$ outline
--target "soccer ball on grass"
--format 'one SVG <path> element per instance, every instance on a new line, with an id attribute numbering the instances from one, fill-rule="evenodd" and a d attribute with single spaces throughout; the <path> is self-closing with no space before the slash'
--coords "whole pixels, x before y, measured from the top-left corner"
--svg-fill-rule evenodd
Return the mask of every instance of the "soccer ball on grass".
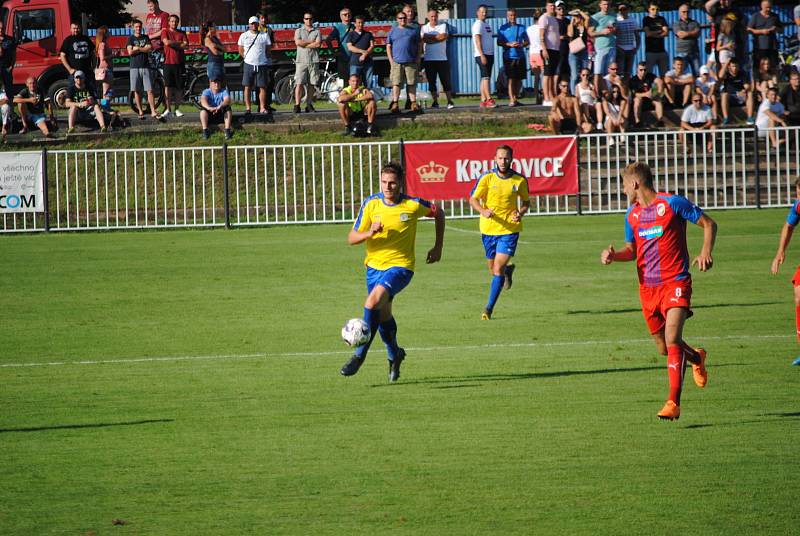
<path id="1" fill-rule="evenodd" d="M 360 318 L 353 318 L 346 322 L 341 331 L 342 338 L 349 346 L 356 347 L 364 345 L 370 339 L 370 329 L 366 322 Z"/>

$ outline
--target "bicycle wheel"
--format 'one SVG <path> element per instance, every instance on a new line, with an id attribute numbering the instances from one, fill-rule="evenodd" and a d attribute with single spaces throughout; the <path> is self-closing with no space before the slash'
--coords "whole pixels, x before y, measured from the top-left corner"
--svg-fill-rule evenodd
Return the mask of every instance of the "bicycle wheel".
<path id="1" fill-rule="evenodd" d="M 340 79 L 336 73 L 334 73 L 327 76 L 320 86 L 319 91 L 322 96 L 331 102 L 334 103 L 338 102 L 339 95 L 344 86 L 344 82 Z"/>
<path id="2" fill-rule="evenodd" d="M 293 101 L 295 84 L 294 83 L 294 75 L 289 75 L 280 79 L 275 85 L 275 94 L 277 102 L 281 104 L 287 104 Z"/>
<path id="3" fill-rule="evenodd" d="M 202 72 L 193 77 L 189 85 L 183 100 L 190 102 L 197 107 L 201 108 L 199 101 L 203 91 L 210 86 L 207 73 Z"/>
<path id="4" fill-rule="evenodd" d="M 164 96 L 163 87 L 164 89 L 163 80 L 159 77 L 152 80 L 152 92 L 153 90 L 155 104 L 157 109 L 163 104 Z M 147 97 L 146 92 L 141 96 L 142 108 L 142 113 L 146 115 L 151 113 Z M 134 112 L 138 112 L 135 105 L 134 92 L 130 91 L 128 97 L 128 103 L 130 107 Z"/>

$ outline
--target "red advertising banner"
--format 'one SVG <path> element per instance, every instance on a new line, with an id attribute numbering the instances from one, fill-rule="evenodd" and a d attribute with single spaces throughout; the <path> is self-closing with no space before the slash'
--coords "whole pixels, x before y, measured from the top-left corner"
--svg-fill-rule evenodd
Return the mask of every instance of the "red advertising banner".
<path id="1" fill-rule="evenodd" d="M 469 140 L 448 142 L 406 142 L 404 146 L 406 171 L 407 193 L 412 196 L 438 200 L 467 199 L 476 181 L 481 175 L 495 167 L 494 159 L 496 148 L 501 145 L 509 145 L 513 150 L 513 168 L 528 179 L 529 189 L 531 196 L 578 194 L 577 141 L 576 137 L 537 137 L 522 139 Z"/>

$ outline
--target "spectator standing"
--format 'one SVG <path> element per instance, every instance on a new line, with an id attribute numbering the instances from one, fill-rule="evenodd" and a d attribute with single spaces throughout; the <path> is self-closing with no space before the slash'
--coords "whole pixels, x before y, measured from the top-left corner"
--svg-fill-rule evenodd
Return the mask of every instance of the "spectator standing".
<path id="1" fill-rule="evenodd" d="M 258 88 L 259 113 L 270 113 L 267 104 L 266 88 L 271 74 L 269 68 L 270 61 L 267 52 L 271 42 L 268 34 L 258 30 L 259 18 L 253 15 L 248 21 L 249 29 L 241 34 L 237 42 L 239 53 L 243 60 L 243 77 L 245 113 L 246 117 L 251 114 L 251 92 L 254 88 Z"/>
<path id="2" fill-rule="evenodd" d="M 275 41 L 273 28 L 272 30 L 269 24 L 267 11 L 264 11 L 259 14 L 259 31 L 268 35 L 271 44 L 267 48 L 266 51 L 269 63 L 267 69 L 268 69 L 267 84 L 265 89 L 266 93 L 266 109 L 269 114 L 277 110 L 272 107 L 275 84 L 276 67 L 272 62 L 270 57 L 271 47 Z"/>
<path id="3" fill-rule="evenodd" d="M 526 76 L 527 72 L 524 49 L 529 45 L 525 27 L 516 22 L 516 9 L 510 7 L 507 11 L 507 22 L 498 29 L 497 44 L 503 51 L 504 70 L 508 81 L 509 107 L 514 107 L 520 104 L 518 100 L 522 86 L 522 81 Z"/>
<path id="4" fill-rule="evenodd" d="M 164 69 L 165 109 L 160 119 L 168 119 L 172 112 L 174 106 L 174 115 L 181 118 L 184 114 L 179 110 L 183 89 L 183 75 L 185 60 L 185 50 L 189 44 L 186 34 L 178 28 L 180 20 L 178 15 L 173 14 L 169 17 L 168 28 L 162 29 L 162 39 L 164 58 Z"/>
<path id="5" fill-rule="evenodd" d="M 778 16 L 771 11 L 772 3 L 770 0 L 762 0 L 760 4 L 760 11 L 753 14 L 750 19 L 747 28 L 747 32 L 751 34 L 753 38 L 752 45 L 752 57 L 753 65 L 759 65 L 761 59 L 765 57 L 769 58 L 773 66 L 778 65 L 778 48 L 777 35 L 778 31 L 782 29 L 782 25 Z"/>
<path id="6" fill-rule="evenodd" d="M 539 19 L 538 23 L 540 30 L 541 52 L 544 64 L 543 73 L 543 86 L 544 100 L 543 105 L 550 106 L 556 95 L 558 69 L 560 49 L 560 29 L 553 0 L 547 0 L 545 7 L 545 12 Z"/>
<path id="7" fill-rule="evenodd" d="M 339 44 L 336 53 L 336 64 L 338 77 L 344 82 L 349 79 L 350 60 L 351 56 L 346 44 L 348 41 L 349 33 L 354 29 L 354 25 L 351 21 L 352 17 L 352 13 L 349 8 L 345 7 L 340 10 L 340 22 L 333 25 L 333 29 L 324 42 L 330 47 L 333 40 Z"/>
<path id="8" fill-rule="evenodd" d="M 0 19 L 0 79 L 7 96 L 13 94 L 13 78 L 12 74 L 14 65 L 16 60 L 16 55 L 17 41 L 11 36 L 5 34 L 4 22 Z"/>
<path id="9" fill-rule="evenodd" d="M 24 134 L 28 132 L 32 123 L 39 128 L 45 137 L 49 137 L 50 135 L 47 118 L 49 117 L 54 129 L 57 125 L 52 104 L 49 98 L 44 96 L 38 86 L 35 78 L 31 76 L 26 79 L 26 85 L 13 99 L 13 103 L 18 105 L 19 111 L 23 126 L 19 134 Z"/>
<path id="10" fill-rule="evenodd" d="M 407 14 L 402 11 L 397 13 L 398 26 L 392 27 L 387 38 L 387 53 L 391 68 L 390 77 L 392 85 L 392 100 L 390 104 L 391 113 L 400 113 L 398 101 L 400 100 L 401 86 L 405 85 L 407 96 L 411 104 L 410 109 L 415 112 L 420 111 L 416 98 L 416 83 L 419 72 L 419 66 L 422 47 L 419 28 L 414 29 L 407 26 Z"/>
<path id="11" fill-rule="evenodd" d="M 151 39 L 143 31 L 143 24 L 139 19 L 132 20 L 133 34 L 128 37 L 126 48 L 129 56 L 130 91 L 134 93 L 135 110 L 141 120 L 145 118 L 142 102 L 142 91 L 146 93 L 152 117 L 158 118 L 154 96 L 152 89 L 152 71 L 149 64 L 148 56 L 152 49 Z"/>
<path id="12" fill-rule="evenodd" d="M 355 74 L 359 74 L 361 79 L 364 80 L 364 85 L 369 88 L 372 86 L 373 70 L 373 53 L 375 45 L 375 40 L 372 33 L 364 29 L 365 15 L 356 15 L 355 20 L 355 27 L 348 35 L 346 46 L 350 54 L 350 58 L 349 75 Z"/>
<path id="13" fill-rule="evenodd" d="M 223 123 L 224 127 L 224 136 L 226 140 L 231 139 L 232 135 L 232 120 L 231 99 L 228 90 L 222 86 L 222 81 L 218 76 L 209 80 L 209 87 L 202 92 L 200 99 L 200 107 L 201 105 L 200 118 L 203 139 L 208 139 L 210 135 L 209 125 Z"/>
<path id="14" fill-rule="evenodd" d="M 789 84 L 780 92 L 780 101 L 783 103 L 787 113 L 787 122 L 789 126 L 800 126 L 800 73 L 796 72 L 791 72 L 789 79 Z"/>
<path id="15" fill-rule="evenodd" d="M 224 53 L 227 51 L 225 46 L 220 39 L 218 35 L 216 26 L 213 21 L 208 21 L 201 27 L 201 42 L 208 54 L 207 67 L 207 74 L 209 81 L 217 79 L 221 81 L 225 81 Z"/>
<path id="16" fill-rule="evenodd" d="M 62 64 L 69 74 L 69 82 L 72 84 L 74 73 L 79 70 L 87 75 L 87 85 L 94 85 L 93 70 L 94 45 L 88 37 L 82 34 L 80 26 L 77 22 L 70 23 L 70 35 L 63 42 L 60 48 L 60 59 Z"/>
<path id="17" fill-rule="evenodd" d="M 595 88 L 601 88 L 603 73 L 607 73 L 610 63 L 615 62 L 616 46 L 616 17 L 609 12 L 609 0 L 600 0 L 599 5 L 599 11 L 590 17 L 589 24 L 589 35 L 594 38 L 595 57 L 594 62 Z"/>
<path id="18" fill-rule="evenodd" d="M 430 9 L 428 13 L 428 21 L 421 29 L 421 36 L 424 48 L 423 65 L 432 95 L 432 108 L 439 108 L 438 100 L 437 77 L 447 98 L 447 108 L 451 110 L 455 106 L 453 102 L 449 62 L 447 56 L 447 41 L 449 37 L 449 28 L 447 24 L 438 20 L 438 10 Z"/>
<path id="19" fill-rule="evenodd" d="M 793 10 L 793 15 L 794 21 L 797 27 L 797 37 L 799 41 L 800 39 L 800 4 L 796 6 L 795 6 Z"/>
<path id="20" fill-rule="evenodd" d="M 721 25 L 724 20 L 729 20 L 733 24 L 732 33 L 735 44 L 735 56 L 743 66 L 745 61 L 746 46 L 745 35 L 745 17 L 743 13 L 740 9 L 733 7 L 733 0 L 708 0 L 705 5 L 706 12 L 713 18 L 714 24 L 717 30 L 717 35 L 721 34 Z"/>
<path id="21" fill-rule="evenodd" d="M 541 53 L 541 36 L 538 24 L 538 20 L 541 15 L 536 16 L 539 10 L 534 10 L 533 22 L 526 30 L 530 45 L 528 58 L 533 81 L 533 91 L 535 98 L 537 104 L 542 102 L 542 81 L 541 79 L 542 69 L 544 65 Z"/>
<path id="22" fill-rule="evenodd" d="M 755 123 L 758 130 L 758 136 L 762 138 L 767 137 L 767 132 L 776 152 L 786 139 L 780 139 L 776 130 L 770 130 L 780 126 L 787 127 L 786 115 L 786 111 L 783 105 L 778 99 L 778 92 L 777 88 L 770 88 L 767 93 L 767 97 L 759 106 Z"/>
<path id="23" fill-rule="evenodd" d="M 420 28 L 420 25 L 417 19 L 416 4 L 406 2 L 403 6 L 402 10 L 406 15 L 407 18 L 406 21 L 408 27 L 419 32 Z"/>
<path id="24" fill-rule="evenodd" d="M 491 97 L 490 79 L 494 62 L 494 45 L 493 32 L 490 24 L 486 21 L 488 10 L 487 5 L 481 4 L 477 9 L 476 15 L 477 19 L 472 25 L 471 32 L 473 43 L 475 61 L 479 68 L 481 79 L 480 83 L 481 107 L 493 108 L 497 105 Z"/>
<path id="25" fill-rule="evenodd" d="M 699 23 L 689 17 L 689 4 L 683 4 L 679 6 L 679 18 L 673 25 L 673 32 L 676 37 L 675 52 L 677 57 L 683 57 L 685 66 L 690 68 L 693 75 L 695 76 L 699 75 L 700 60 L 698 40 L 700 33 L 700 27 Z"/>
<path id="26" fill-rule="evenodd" d="M 721 124 L 726 125 L 730 123 L 729 112 L 729 108 L 731 104 L 740 106 L 745 105 L 747 116 L 747 124 L 752 125 L 756 123 L 753 117 L 754 102 L 753 97 L 753 90 L 750 77 L 740 66 L 739 62 L 736 58 L 732 58 L 723 70 L 719 78 L 720 84 L 720 102 L 723 119 Z"/>
<path id="27" fill-rule="evenodd" d="M 294 113 L 300 113 L 301 109 L 300 105 L 303 94 L 303 89 L 305 85 L 306 101 L 305 112 L 315 112 L 312 102 L 314 98 L 315 88 L 319 81 L 318 65 L 319 61 L 319 49 L 322 45 L 321 36 L 319 30 L 313 26 L 313 15 L 308 12 L 303 15 L 303 25 L 296 29 L 294 35 L 294 40 L 297 47 L 295 78 L 295 98 Z"/>
<path id="28" fill-rule="evenodd" d="M 74 72 L 73 83 L 68 89 L 65 101 L 65 105 L 69 108 L 67 133 L 73 133 L 76 121 L 89 121 L 93 119 L 97 121 L 102 131 L 106 133 L 107 129 L 97 95 L 93 87 L 88 85 L 86 79 L 85 74 L 79 70 Z"/>
<path id="29" fill-rule="evenodd" d="M 113 52 L 107 41 L 107 36 L 108 30 L 107 26 L 102 26 L 97 29 L 95 40 L 95 48 L 97 56 L 97 67 L 95 70 L 95 81 L 102 83 L 102 96 L 110 91 L 113 81 Z"/>
<path id="30" fill-rule="evenodd" d="M 570 23 L 570 17 L 565 15 L 566 11 L 565 5 L 563 0 L 556 0 L 555 4 L 556 10 L 556 18 L 559 24 L 559 33 L 560 37 L 559 48 L 559 61 L 556 69 L 558 80 L 565 80 L 569 82 L 571 79 L 569 59 L 569 38 L 568 34 Z"/>
<path id="31" fill-rule="evenodd" d="M 655 73 L 654 67 L 658 67 L 658 73 L 660 77 L 663 77 L 669 69 L 669 60 L 665 45 L 665 40 L 669 33 L 669 27 L 665 18 L 659 14 L 659 8 L 656 2 L 650 1 L 648 8 L 648 13 L 642 20 L 642 26 L 645 37 L 645 47 L 646 73 Z"/>
<path id="32" fill-rule="evenodd" d="M 373 93 L 361 83 L 361 79 L 359 73 L 352 73 L 348 80 L 348 84 L 339 95 L 338 102 L 339 115 L 344 124 L 345 128 L 343 135 L 348 136 L 353 132 L 351 127 L 352 121 L 367 119 L 367 125 L 366 134 L 371 135 L 375 133 L 374 128 L 374 121 L 377 109 Z"/>
<path id="33" fill-rule="evenodd" d="M 695 93 L 692 97 L 691 105 L 688 106 L 682 111 L 680 128 L 681 132 L 680 136 L 682 141 L 686 146 L 686 138 L 683 132 L 699 132 L 703 131 L 714 130 L 713 119 L 713 112 L 711 108 L 703 103 L 703 98 L 701 94 Z M 709 153 L 713 148 L 713 138 L 709 136 L 707 139 L 706 148 Z M 696 138 L 692 136 L 693 141 Z M 687 147 L 690 152 L 691 148 Z"/>
<path id="34" fill-rule="evenodd" d="M 689 105 L 691 95 L 693 92 L 695 78 L 686 68 L 686 62 L 680 57 L 676 57 L 673 61 L 673 69 L 668 72 L 665 76 L 666 97 L 668 102 L 674 107 L 683 108 Z"/>
<path id="35" fill-rule="evenodd" d="M 638 22 L 634 19 L 629 17 L 629 6 L 625 3 L 619 3 L 617 9 L 618 13 L 616 23 L 616 60 L 620 70 L 619 74 L 621 75 L 626 84 L 629 79 L 636 63 L 635 58 L 640 45 L 639 36 L 640 29 Z"/>
<path id="36" fill-rule="evenodd" d="M 656 125 L 660 127 L 663 126 L 663 105 L 661 96 L 664 91 L 663 81 L 654 74 L 647 70 L 647 62 L 638 62 L 636 74 L 631 78 L 628 85 L 630 94 L 630 104 L 635 127 L 638 128 L 642 126 L 642 112 L 651 110 L 655 110 L 657 121 Z"/>
<path id="37" fill-rule="evenodd" d="M 716 48 L 719 67 L 718 73 L 721 75 L 730 60 L 737 57 L 736 42 L 733 32 L 734 28 L 734 22 L 725 18 L 722 22 L 719 28 L 719 34 L 717 38 Z"/>
<path id="38" fill-rule="evenodd" d="M 589 15 L 578 8 L 570 12 L 571 17 L 567 32 L 568 38 L 570 77 L 570 89 L 574 95 L 576 86 L 580 80 L 580 75 L 582 70 L 589 67 L 589 61 L 587 43 L 588 34 L 587 29 Z"/>
<path id="39" fill-rule="evenodd" d="M 9 104 L 9 99 L 4 89 L 0 91 L 0 116 L 2 119 L 2 131 L 0 131 L 0 136 L 3 142 L 5 142 L 9 131 L 10 123 L 11 108 Z"/>
<path id="40" fill-rule="evenodd" d="M 160 9 L 159 0 L 147 0 L 148 13 L 145 18 L 144 31 L 151 40 L 152 52 L 162 54 L 163 44 L 161 37 L 163 30 L 168 28 L 169 14 Z"/>

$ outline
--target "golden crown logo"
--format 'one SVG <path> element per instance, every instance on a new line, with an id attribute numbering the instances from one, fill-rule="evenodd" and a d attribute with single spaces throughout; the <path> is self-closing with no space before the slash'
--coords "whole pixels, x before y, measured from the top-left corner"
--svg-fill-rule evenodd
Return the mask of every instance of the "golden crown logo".
<path id="1" fill-rule="evenodd" d="M 445 182 L 445 178 L 449 168 L 443 165 L 431 161 L 427 164 L 416 168 L 418 174 L 422 183 L 438 183 Z"/>

